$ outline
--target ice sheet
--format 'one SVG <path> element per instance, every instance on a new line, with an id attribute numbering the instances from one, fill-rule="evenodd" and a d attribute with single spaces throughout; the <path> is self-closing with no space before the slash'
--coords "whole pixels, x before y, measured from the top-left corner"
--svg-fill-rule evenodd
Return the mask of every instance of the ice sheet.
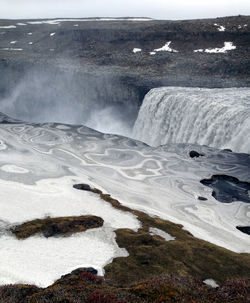
<path id="1" fill-rule="evenodd" d="M 215 174 L 227 173 L 242 180 L 250 180 L 249 159 L 243 155 L 226 152 L 220 152 L 215 149 L 193 145 L 169 145 L 165 147 L 153 148 L 134 140 L 119 136 L 102 134 L 83 126 L 74 126 L 58 124 L 43 124 L 37 125 L 17 122 L 2 115 L 2 119 L 9 123 L 0 124 L 0 218 L 1 225 L 0 235 L 0 283 L 26 282 L 45 286 L 69 271 L 81 266 L 93 266 L 101 270 L 108 261 L 118 255 L 125 255 L 124 251 L 118 250 L 113 238 L 115 228 L 130 228 L 136 230 L 139 226 L 138 220 L 129 213 L 118 211 L 102 200 L 96 194 L 73 189 L 75 183 L 87 183 L 111 195 L 125 205 L 138 209 L 181 224 L 195 236 L 237 252 L 250 252 L 250 243 L 249 236 L 237 230 L 235 226 L 248 224 L 250 212 L 246 203 L 236 202 L 225 205 L 215 200 L 211 194 L 211 189 L 201 185 L 200 180 Z M 53 217 L 60 216 L 81 215 L 90 214 L 102 217 L 105 222 L 104 227 L 95 231 L 91 230 L 66 238 L 54 238 L 47 239 L 37 236 L 26 240 L 18 241 L 7 232 L 7 228 L 13 224 L 49 215 Z M 193 148 L 207 156 L 196 159 L 190 158 L 189 152 Z M 197 196 L 207 197 L 207 201 L 198 201 Z"/>

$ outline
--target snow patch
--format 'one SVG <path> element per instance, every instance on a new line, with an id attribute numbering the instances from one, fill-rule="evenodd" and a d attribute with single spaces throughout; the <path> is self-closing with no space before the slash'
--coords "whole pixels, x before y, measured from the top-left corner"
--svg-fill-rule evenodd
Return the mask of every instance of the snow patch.
<path id="1" fill-rule="evenodd" d="M 22 23 L 18 23 L 15 25 L 22 26 L 26 26 L 28 24 Z"/>
<path id="2" fill-rule="evenodd" d="M 133 51 L 133 53 L 137 53 L 142 51 L 142 49 L 138 48 L 134 48 Z"/>
<path id="3" fill-rule="evenodd" d="M 1 261 L 0 268 L 0 284 L 13 284 L 17 283 L 30 284 L 34 284 L 40 287 L 47 287 L 52 284 L 55 280 L 77 268 L 82 267 L 93 267 L 98 270 L 98 275 L 104 275 L 103 267 L 117 257 L 127 257 L 129 253 L 123 248 L 119 248 L 115 240 L 115 233 L 108 227 L 103 226 L 102 228 L 92 229 L 79 233 L 73 235 L 69 237 L 55 237 L 47 238 L 39 236 L 35 236 L 24 240 L 18 240 L 13 236 L 5 235 L 0 238 L 0 247 L 1 245 L 0 256 Z"/>
<path id="4" fill-rule="evenodd" d="M 0 50 L 9 51 L 23 51 L 23 49 L 21 48 L 4 48 L 0 49 Z"/>
<path id="5" fill-rule="evenodd" d="M 51 33 L 50 32 L 50 37 L 54 36 L 55 34 L 55 32 Z"/>
<path id="6" fill-rule="evenodd" d="M 27 44 L 32 45 L 33 45 L 33 42 L 30 42 Z"/>
<path id="7" fill-rule="evenodd" d="M 11 41 L 10 44 L 16 44 L 18 42 L 16 41 Z"/>
<path id="8" fill-rule="evenodd" d="M 167 241 L 171 241 L 176 239 L 177 238 L 173 237 L 169 234 L 157 228 L 153 228 L 151 227 L 150 226 L 149 231 L 151 235 L 156 235 L 161 237 Z"/>
<path id="9" fill-rule="evenodd" d="M 236 49 L 236 46 L 233 45 L 233 42 L 224 42 L 224 47 L 220 48 L 213 48 L 205 49 L 205 52 L 208 53 L 228 53 L 226 52 L 232 50 Z"/>
<path id="10" fill-rule="evenodd" d="M 154 52 L 150 52 L 150 55 L 155 55 L 157 53 L 153 51 Z"/>
<path id="11" fill-rule="evenodd" d="M 16 28 L 16 26 L 15 25 L 11 25 L 9 26 L 0 26 L 0 28 L 7 29 Z"/>
<path id="12" fill-rule="evenodd" d="M 211 286 L 212 288 L 216 288 L 220 286 L 216 283 L 216 281 L 212 279 L 207 279 L 202 282 L 205 283 L 207 285 Z"/>
<path id="13" fill-rule="evenodd" d="M 200 49 L 195 50 L 192 52 L 198 52 L 215 53 L 227 53 L 229 51 L 236 49 L 236 46 L 232 44 L 234 43 L 232 42 L 224 42 L 224 46 L 221 48 L 216 48 Z"/>
<path id="14" fill-rule="evenodd" d="M 33 25 L 46 24 L 54 25 L 58 25 L 62 22 L 84 22 L 103 21 L 151 21 L 154 19 L 146 18 L 85 18 L 81 19 L 64 19 L 46 20 L 32 21 L 26 22 Z"/>
<path id="15" fill-rule="evenodd" d="M 29 31 L 28 35 L 32 35 L 34 33 L 30 32 Z"/>
<path id="16" fill-rule="evenodd" d="M 154 49 L 154 52 L 159 52 L 164 51 L 169 52 L 173 52 L 177 53 L 178 51 L 173 49 L 170 47 L 171 41 L 167 42 L 163 47 L 156 49 Z"/>
<path id="17" fill-rule="evenodd" d="M 220 25 L 216 23 L 214 23 L 214 26 L 216 26 L 218 30 L 218 31 L 223 32 L 221 31 L 225 31 L 226 28 L 222 25 Z"/>

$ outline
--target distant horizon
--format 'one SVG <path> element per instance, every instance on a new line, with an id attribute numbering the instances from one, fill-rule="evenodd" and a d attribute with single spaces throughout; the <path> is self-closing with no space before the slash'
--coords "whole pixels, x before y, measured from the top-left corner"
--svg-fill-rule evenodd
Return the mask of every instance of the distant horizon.
<path id="1" fill-rule="evenodd" d="M 93 18 L 97 16 L 105 16 L 102 18 L 121 18 L 125 16 L 135 17 L 136 16 L 146 16 L 158 20 L 182 20 L 205 19 L 217 18 L 229 16 L 250 15 L 250 1 L 248 0 L 196 0 L 134 0 L 48 0 L 16 0 L 0 0 L 0 19 L 43 19 L 66 18 Z"/>
<path id="2" fill-rule="evenodd" d="M 194 18 L 189 18 L 177 19 L 171 18 L 173 19 L 167 19 L 157 18 L 145 16 L 121 16 L 117 17 L 109 16 L 101 16 L 81 17 L 63 17 L 65 16 L 50 17 L 24 18 L 4 18 L 0 17 L 0 20 L 48 20 L 67 19 L 84 19 L 82 20 L 89 19 L 142 19 L 160 21 L 181 21 L 190 20 L 209 19 L 225 18 L 240 17 L 250 17 L 250 14 L 244 14 L 246 15 L 240 14 L 236 14 L 238 15 L 226 15 L 214 17 Z"/>

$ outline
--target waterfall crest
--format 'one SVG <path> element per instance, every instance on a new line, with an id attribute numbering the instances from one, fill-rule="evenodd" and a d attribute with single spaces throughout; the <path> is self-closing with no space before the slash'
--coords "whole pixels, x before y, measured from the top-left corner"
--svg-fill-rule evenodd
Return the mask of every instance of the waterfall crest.
<path id="1" fill-rule="evenodd" d="M 218 148 L 230 148 L 234 151 L 250 153 L 250 88 L 244 88 L 211 89 L 195 88 L 172 87 L 164 87 L 151 90 L 145 97 L 133 129 L 133 137 L 146 143 L 153 146 L 157 146 L 172 143 L 196 143 L 202 145 L 206 145 Z"/>

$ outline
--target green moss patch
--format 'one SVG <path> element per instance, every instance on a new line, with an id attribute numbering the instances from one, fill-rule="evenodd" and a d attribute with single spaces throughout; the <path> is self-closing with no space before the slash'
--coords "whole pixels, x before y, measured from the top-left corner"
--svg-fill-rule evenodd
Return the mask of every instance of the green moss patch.
<path id="1" fill-rule="evenodd" d="M 42 233 L 46 237 L 61 235 L 67 236 L 73 233 L 86 231 L 88 229 L 100 227 L 102 226 L 104 222 L 102 218 L 96 216 L 92 216 L 88 215 L 89 216 L 79 216 L 63 217 L 59 217 L 55 218 L 47 217 L 43 219 L 38 219 L 26 222 L 20 225 L 18 225 L 12 228 L 11 231 L 18 239 L 25 239 L 37 233 Z"/>

